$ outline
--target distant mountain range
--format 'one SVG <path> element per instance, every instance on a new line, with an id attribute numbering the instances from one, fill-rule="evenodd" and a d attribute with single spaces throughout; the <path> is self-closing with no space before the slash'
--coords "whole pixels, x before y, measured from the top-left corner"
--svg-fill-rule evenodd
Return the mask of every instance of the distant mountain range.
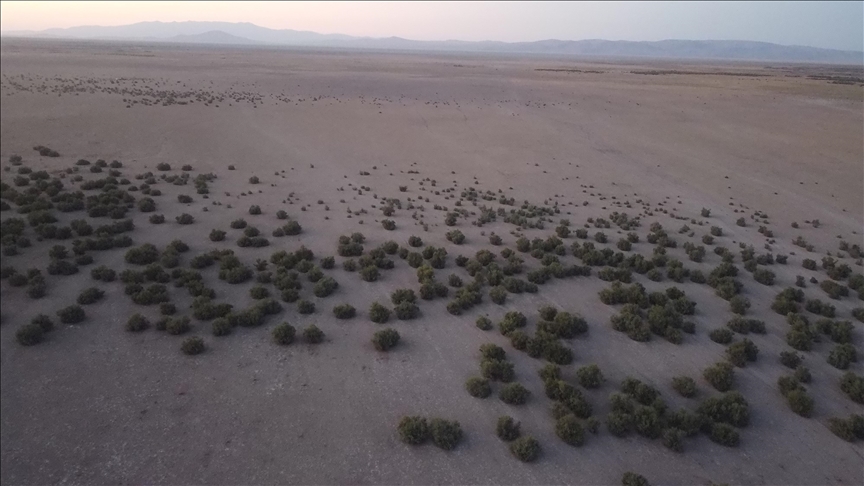
<path id="1" fill-rule="evenodd" d="M 324 34 L 286 29 L 271 29 L 247 23 L 189 21 L 185 22 L 144 22 L 120 26 L 85 26 L 37 31 L 8 31 L 1 34 L 7 37 L 24 37 L 140 41 L 200 44 L 317 47 L 425 51 L 516 53 L 589 57 L 617 57 L 671 59 L 728 60 L 825 63 L 864 65 L 864 53 L 802 46 L 788 46 L 762 42 L 726 40 L 668 40 L 647 42 L 592 40 L 545 40 L 530 42 L 469 41 L 420 41 L 394 37 L 381 38 L 357 37 L 339 34 Z"/>

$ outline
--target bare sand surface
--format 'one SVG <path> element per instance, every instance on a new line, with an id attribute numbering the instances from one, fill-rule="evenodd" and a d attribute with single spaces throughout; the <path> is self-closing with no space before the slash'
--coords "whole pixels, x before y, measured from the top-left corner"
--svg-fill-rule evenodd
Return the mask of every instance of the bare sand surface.
<path id="1" fill-rule="evenodd" d="M 713 443 L 704 433 L 686 440 L 683 454 L 634 433 L 619 439 L 602 427 L 577 448 L 559 441 L 538 371 L 544 362 L 515 349 L 497 330 L 481 331 L 473 322 L 482 314 L 497 322 L 510 310 L 522 310 L 534 332 L 538 306 L 550 304 L 585 317 L 589 332 L 566 343 L 576 358 L 562 373 L 573 384 L 577 367 L 596 362 L 607 379 L 602 388 L 582 391 L 602 423 L 610 408 L 608 397 L 628 375 L 655 385 L 671 408 L 695 408 L 701 399 L 719 394 L 702 378 L 702 369 L 723 358 L 723 347 L 707 336 L 734 316 L 709 285 L 632 276 L 650 292 L 677 286 L 696 302 L 696 332 L 677 346 L 658 337 L 639 343 L 610 328 L 610 319 L 621 307 L 602 304 L 597 293 L 611 284 L 593 276 L 549 280 L 537 293 L 510 294 L 505 305 L 492 304 L 485 286 L 483 303 L 457 316 L 447 312 L 445 298 L 420 302 L 420 318 L 389 323 L 403 338 L 388 354 L 374 351 L 370 335 L 382 327 L 366 317 L 371 301 L 386 303 L 395 288 L 419 288 L 415 270 L 394 255 L 395 267 L 370 284 L 342 269 L 342 256 L 327 274 L 340 284 L 332 296 L 317 299 L 305 277 L 301 296 L 317 303 L 315 314 L 299 315 L 293 304 L 258 328 L 237 328 L 230 336 L 213 337 L 208 322 L 193 320 L 191 335 L 203 336 L 208 351 L 193 358 L 179 353 L 181 338 L 155 330 L 127 333 L 123 324 L 136 311 L 158 320 L 158 308 L 133 305 L 118 282 L 97 285 L 107 293 L 78 325 L 59 324 L 39 346 L 19 346 L 15 331 L 39 312 L 53 316 L 92 284 L 88 269 L 102 264 L 124 270 L 124 249 L 92 253 L 97 261 L 74 276 L 49 276 L 46 296 L 35 301 L 3 280 L 0 337 L 0 473 L 5 484 L 618 484 L 624 471 L 639 472 L 654 484 L 861 484 L 864 477 L 862 445 L 845 442 L 830 432 L 827 420 L 863 410 L 837 387 L 843 372 L 825 362 L 834 345 L 827 337 L 804 354 L 814 380 L 806 386 L 816 405 L 810 419 L 793 414 L 777 387 L 777 378 L 790 372 L 778 363 L 789 325 L 770 302 L 799 275 L 827 279 L 824 270 L 802 269 L 802 259 L 837 255 L 839 241 L 861 246 L 864 223 L 864 87 L 812 78 L 844 71 L 832 67 L 580 61 L 562 59 L 49 42 L 4 39 L 0 51 L 0 158 L 20 154 L 26 167 L 59 175 L 79 159 L 120 160 L 127 179 L 169 162 L 175 175 L 188 163 L 193 175 L 214 173 L 207 199 L 188 186 L 158 183 L 157 212 L 167 219 L 159 226 L 133 208 L 135 245 L 185 240 L 192 254 L 231 248 L 246 264 L 306 245 L 319 257 L 336 255 L 338 236 L 362 231 L 367 251 L 391 239 L 405 247 L 412 234 L 448 252 L 446 267 L 435 274 L 444 283 L 451 272 L 472 280 L 453 258 L 515 247 L 517 236 L 548 238 L 562 218 L 574 229 L 619 210 L 641 219 L 633 251 L 651 257 L 653 246 L 645 241 L 651 223 L 658 221 L 679 244 L 667 254 L 707 274 L 722 261 L 709 245 L 703 262 L 688 261 L 683 242 L 699 244 L 711 225 L 723 228 L 715 243 L 729 248 L 740 268 L 739 243 L 752 245 L 757 253 L 789 254 L 788 265 L 770 265 L 777 282 L 763 286 L 741 267 L 742 292 L 753 304 L 747 316 L 765 321 L 768 334 L 748 336 L 759 346 L 759 360 L 736 370 L 736 387 L 750 403 L 751 419 L 735 449 Z M 465 392 L 465 379 L 479 375 L 479 345 L 500 344 L 532 397 L 520 407 Z M 402 415 L 439 416 L 462 423 L 465 439 L 453 452 L 402 444 L 395 427 Z M 542 228 L 520 228 L 501 219 L 477 227 L 479 207 L 518 209 L 523 202 L 560 209 Z M 496 419 L 507 413 L 543 446 L 538 462 L 518 462 L 495 434 Z M 301 329 L 314 322 L 327 335 L 324 344 L 275 345 L 270 330 L 284 320 Z M 833 301 L 817 285 L 807 284 L 805 295 L 833 303 L 837 319 L 854 321 L 853 344 L 861 349 L 862 325 L 850 313 L 862 304 L 855 292 Z M 221 300 L 245 309 L 254 280 L 234 286 L 217 279 L 218 265 L 200 271 Z M 2 260 L 20 271 L 48 266 L 52 240 L 38 242 L 28 227 L 34 245 Z M 271 241 L 267 248 L 239 248 L 229 222 L 242 217 Z M 270 237 L 281 209 L 304 227 L 299 236 Z M 669 385 L 676 375 L 692 375 L 700 390 L 695 400 L 681 397 Z M 342 302 L 357 307 L 357 318 L 338 321 L 330 310 Z M 444 221 L 459 201 L 471 214 L 450 227 Z M 404 207 L 388 218 L 382 215 L 383 198 L 399 198 Z M 172 300 L 185 316 L 192 297 L 172 287 Z M 493 195 L 472 205 L 462 192 L 470 188 Z M 466 243 L 456 246 L 444 238 L 452 228 L 464 232 Z M 628 230 L 605 228 L 611 250 Z M 225 242 L 211 242 L 207 236 L 214 227 L 229 232 Z M 568 237 L 562 263 L 581 263 L 568 249 L 577 238 Z M 40 157 L 35 144 L 58 150 L 61 157 Z M 854 273 L 861 273 L 860 260 L 840 252 Z M 528 271 L 541 265 L 531 255 L 519 253 Z M 180 226 L 173 219 L 185 211 L 196 223 Z M 791 243 L 800 236 L 813 245 L 812 253 Z M 504 239 L 501 247 L 488 244 L 492 231 Z M 60 225 L 83 213 L 59 213 Z M 381 228 L 383 218 L 396 221 L 393 232 Z M 84 180 L 105 177 L 80 168 Z M 178 194 L 192 195 L 193 203 L 177 203 Z M 515 198 L 515 207 L 499 203 L 500 197 Z M 15 167 L 1 178 L 11 186 Z M 1 217 L 23 217 L 12 208 Z M 756 231 L 764 224 L 774 238 Z M 263 214 L 247 214 L 254 203 Z M 848 368 L 860 376 L 861 362 Z"/>

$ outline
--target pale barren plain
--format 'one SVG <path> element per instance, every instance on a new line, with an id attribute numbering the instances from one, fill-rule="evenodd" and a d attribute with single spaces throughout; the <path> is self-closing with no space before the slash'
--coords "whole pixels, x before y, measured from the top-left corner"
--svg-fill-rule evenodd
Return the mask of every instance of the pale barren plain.
<path id="1" fill-rule="evenodd" d="M 262 276 L 234 285 L 218 278 L 219 263 L 199 270 L 205 286 L 238 311 L 254 305 L 249 289 L 261 284 L 283 309 L 260 324 L 215 337 L 211 320 L 195 319 L 183 337 L 156 330 L 160 306 L 134 304 L 121 281 L 101 282 L 90 278 L 93 267 L 143 270 L 123 259 L 130 247 L 81 251 L 94 259 L 70 276 L 48 274 L 54 244 L 73 250 L 73 239 L 41 239 L 30 224 L 22 231 L 30 246 L 4 240 L 3 267 L 42 270 L 46 295 L 35 299 L 4 274 L 0 334 L 0 479 L 7 484 L 619 484 L 625 470 L 642 474 L 653 484 L 861 484 L 864 477 L 862 442 L 846 442 L 829 430 L 829 419 L 863 411 L 838 385 L 846 372 L 862 377 L 860 361 L 841 371 L 826 361 L 837 343 L 816 329 L 810 351 L 799 351 L 813 379 L 802 385 L 815 404 L 808 418 L 792 412 L 776 381 L 794 372 L 779 363 L 791 324 L 771 307 L 776 295 L 803 275 L 805 299 L 798 305 L 814 329 L 822 317 L 804 309 L 807 298 L 835 306 L 833 321 L 851 321 L 851 344 L 861 356 L 862 324 L 851 313 L 863 305 L 859 281 L 864 220 L 864 89 L 860 67 L 564 59 L 560 58 L 121 44 L 4 39 L 0 51 L 0 161 L 7 209 L 1 219 L 27 218 L 8 191 L 24 192 L 37 184 L 15 185 L 21 166 L 58 178 L 67 193 L 110 172 L 90 172 L 97 160 L 119 161 L 118 187 L 136 200 L 121 219 L 51 209 L 61 227 L 82 218 L 94 227 L 132 218 L 134 247 L 150 242 L 161 251 L 177 238 L 189 246 L 176 268 L 188 268 L 193 255 L 229 248 L 249 268 L 260 258 L 276 276 L 273 252 L 310 248 L 316 268 L 330 255 L 336 264 L 322 273 L 339 283 L 332 295 L 316 298 L 311 280 L 301 272 L 299 298 L 316 304 L 307 315 Z M 701 401 L 722 395 L 703 378 L 703 370 L 728 355 L 708 334 L 736 317 L 710 284 L 693 282 L 690 271 L 709 275 L 724 259 L 714 248 L 726 247 L 751 307 L 744 317 L 764 322 L 765 334 L 735 335 L 734 342 L 750 339 L 758 348 L 758 359 L 734 370 L 734 386 L 749 402 L 749 420 L 736 447 L 726 447 L 697 431 L 677 453 L 636 430 L 620 438 L 607 429 L 610 399 L 625 377 L 635 377 L 659 391 L 669 410 L 697 410 Z M 557 344 L 572 350 L 572 362 L 561 366 L 562 379 L 578 389 L 601 425 L 576 448 L 556 437 L 553 404 L 537 371 L 547 363 L 515 348 L 496 326 L 510 310 L 527 316 L 526 334 L 535 336 L 541 305 L 581 315 L 589 330 Z M 625 286 L 640 283 L 648 293 L 678 287 L 697 307 L 682 320 L 694 323 L 693 333 L 678 333 L 680 345 L 653 332 L 649 341 L 635 341 L 609 324 L 623 306 L 603 304 L 598 293 L 613 283 L 598 277 L 605 267 L 580 259 L 584 243 L 661 263 L 653 274 L 628 269 Z M 392 308 L 391 292 L 402 287 L 421 292 L 416 269 L 398 254 L 386 254 L 375 282 L 343 269 L 338 238 L 357 232 L 365 234 L 364 255 L 391 239 L 411 253 L 430 246 L 447 249 L 443 267 L 433 271 L 450 295 L 417 302 L 419 316 L 378 325 L 367 317 L 373 300 Z M 508 293 L 502 305 L 490 300 L 489 267 L 476 271 L 481 302 L 453 314 L 447 305 L 461 289 L 447 285 L 454 273 L 467 285 L 475 279 L 455 259 L 489 249 L 503 269 L 505 247 L 513 251 L 511 278 L 540 281 L 536 292 Z M 531 397 L 521 406 L 499 401 L 497 381 L 488 399 L 471 397 L 465 380 L 480 375 L 480 345 L 499 344 Z M 453 451 L 402 443 L 396 427 L 404 414 L 459 420 L 465 436 Z M 512 415 L 543 448 L 536 462 L 520 463 L 495 431 L 501 415 Z M 60 324 L 56 313 L 93 285 L 106 293 L 77 325 Z M 50 316 L 55 326 L 37 345 L 21 346 L 15 333 L 39 313 Z M 829 254 L 852 271 L 836 279 L 849 293 L 834 300 L 815 281 L 831 280 L 821 258 Z M 193 316 L 191 294 L 173 280 L 165 285 L 179 316 Z M 229 225 L 240 217 L 269 241 L 268 247 L 238 247 L 243 231 Z M 765 286 L 746 269 L 741 245 L 750 246 L 774 282 Z M 375 351 L 371 335 L 387 326 L 399 331 L 401 342 L 388 352 Z M 596 363 L 606 379 L 598 389 L 580 387 L 575 370 Z M 272 330 L 283 321 L 297 328 L 297 340 L 286 347 L 273 343 Z M 537 277 L 552 262 L 559 268 L 591 267 L 590 276 Z M 698 389 L 695 398 L 684 398 L 670 386 L 673 376 L 692 376 Z M 147 172 L 153 172 L 155 212 L 138 211 Z M 181 341 L 200 336 L 207 350 L 193 357 L 180 352 Z M 518 251 L 518 238 L 547 240 L 557 234 L 561 243 Z M 299 334 L 312 323 L 325 332 L 322 344 L 307 344 Z M 135 312 L 152 323 L 144 332 L 128 332 L 124 326 Z M 337 320 L 331 308 L 345 302 L 357 308 L 356 318 Z M 288 220 L 303 226 L 298 235 L 272 236 Z M 652 240 L 665 231 L 668 246 L 660 262 Z M 206 195 L 196 191 L 195 177 L 210 174 Z M 704 247 L 704 257 L 691 259 L 686 243 Z M 688 275 L 673 274 L 666 260 L 679 260 Z M 459 246 L 444 236 L 455 229 L 466 237 Z M 474 321 L 487 315 L 495 327 L 482 331 Z M 39 144 L 60 152 L 58 157 L 39 156 Z M 160 179 L 190 174 L 186 186 Z M 639 237 L 627 251 L 621 249 L 628 232 Z M 228 232 L 224 241 L 210 241 L 214 228 Z M 174 221 L 183 212 L 195 217 L 192 225 Z M 710 244 L 703 237 L 715 226 L 721 231 Z M 410 236 L 421 237 L 424 247 L 409 247 Z M 816 270 L 802 268 L 804 258 L 817 261 Z M 153 213 L 166 216 L 162 225 L 148 221 Z"/>

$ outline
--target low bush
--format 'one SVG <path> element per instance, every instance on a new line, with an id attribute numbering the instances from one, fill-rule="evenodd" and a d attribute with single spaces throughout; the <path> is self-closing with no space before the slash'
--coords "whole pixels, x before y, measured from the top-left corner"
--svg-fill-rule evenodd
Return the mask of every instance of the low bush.
<path id="1" fill-rule="evenodd" d="M 734 372 L 731 364 L 724 362 L 719 362 L 707 368 L 703 372 L 703 376 L 707 382 L 720 392 L 725 392 L 731 389 L 734 382 Z"/>
<path id="2" fill-rule="evenodd" d="M 523 462 L 532 462 L 538 458 L 541 450 L 539 442 L 531 436 L 522 436 L 510 442 L 510 452 L 518 459 Z"/>
<path id="3" fill-rule="evenodd" d="M 296 332 L 295 328 L 286 322 L 284 322 L 274 327 L 272 332 L 272 336 L 275 343 L 281 345 L 288 345 L 294 342 Z"/>
<path id="4" fill-rule="evenodd" d="M 185 225 L 193 224 L 195 220 L 193 216 L 187 213 L 184 213 L 179 216 L 178 215 L 175 219 L 178 224 Z M 203 347 L 203 343 L 202 341 L 202 345 Z M 198 353 L 194 353 L 192 354 L 196 354 Z"/>
<path id="5" fill-rule="evenodd" d="M 599 388 L 604 380 L 603 375 L 599 367 L 595 364 L 579 367 L 576 373 L 580 385 L 589 389 Z"/>
<path id="6" fill-rule="evenodd" d="M 451 450 L 455 448 L 462 439 L 463 435 L 462 429 L 458 421 L 449 421 L 439 418 L 432 418 L 429 424 L 429 430 L 433 443 L 438 447 L 444 450 Z"/>
<path id="7" fill-rule="evenodd" d="M 480 364 L 481 374 L 484 378 L 495 381 L 499 381 L 507 383 L 513 380 L 515 374 L 513 364 L 503 360 L 483 359 Z"/>
<path id="8" fill-rule="evenodd" d="M 639 474 L 627 471 L 623 474 L 621 482 L 622 486 L 651 486 L 647 479 L 643 476 Z"/>
<path id="9" fill-rule="evenodd" d="M 713 341 L 719 344 L 727 344 L 731 342 L 733 338 L 733 332 L 726 328 L 720 328 L 712 330 L 709 334 L 709 338 Z"/>
<path id="10" fill-rule="evenodd" d="M 182 335 L 191 330 L 190 319 L 186 316 L 182 317 L 176 318 L 170 318 L 166 321 L 165 326 L 165 331 L 172 335 Z"/>
<path id="11" fill-rule="evenodd" d="M 82 291 L 79 295 L 76 302 L 80 305 L 87 305 L 92 304 L 100 300 L 104 297 L 104 291 L 101 290 L 95 287 L 91 287 Z"/>
<path id="12" fill-rule="evenodd" d="M 334 306 L 333 311 L 334 316 L 339 319 L 349 319 L 355 317 L 356 313 L 356 309 L 349 304 L 345 303 L 346 304 L 342 304 Z"/>
<path id="13" fill-rule="evenodd" d="M 831 351 L 827 359 L 827 362 L 837 369 L 844 370 L 848 369 L 851 363 L 858 361 L 857 352 L 854 346 L 849 343 L 845 343 L 835 346 Z"/>
<path id="14" fill-rule="evenodd" d="M 400 339 L 399 333 L 396 330 L 389 328 L 374 332 L 372 339 L 372 342 L 376 350 L 381 351 L 387 351 L 396 345 L 397 345 Z"/>
<path id="15" fill-rule="evenodd" d="M 184 340 L 181 345 L 181 350 L 184 354 L 189 355 L 196 355 L 204 352 L 205 348 L 205 344 L 202 338 L 198 337 L 189 337 Z"/>
<path id="16" fill-rule="evenodd" d="M 511 405 L 521 405 L 527 402 L 530 395 L 530 391 L 519 383 L 508 383 L 502 387 L 499 393 L 499 398 L 504 402 Z"/>
<path id="17" fill-rule="evenodd" d="M 297 309 L 298 313 L 306 315 L 311 314 L 315 312 L 315 303 L 302 299 L 297 301 Z"/>
<path id="18" fill-rule="evenodd" d="M 306 342 L 310 344 L 317 344 L 323 342 L 324 338 L 324 333 L 318 327 L 313 324 L 309 326 L 304 329 L 302 334 Z"/>
<path id="19" fill-rule="evenodd" d="M 418 416 L 403 416 L 400 420 L 397 429 L 401 440 L 407 444 L 412 445 L 420 445 L 430 438 L 430 431 L 429 426 L 425 418 Z"/>
<path id="20" fill-rule="evenodd" d="M 76 305 L 72 305 L 62 309 L 56 312 L 61 322 L 65 324 L 74 324 L 82 322 L 86 318 L 86 314 L 83 308 Z"/>
<path id="21" fill-rule="evenodd" d="M 42 326 L 37 323 L 30 323 L 21 326 L 16 331 L 15 336 L 18 343 L 24 346 L 30 346 L 35 345 L 43 341 L 45 332 Z"/>
<path id="22" fill-rule="evenodd" d="M 496 426 L 496 435 L 502 440 L 508 442 L 515 440 L 520 437 L 521 433 L 520 428 L 520 423 L 515 421 L 511 416 L 500 416 L 497 421 Z"/>
<path id="23" fill-rule="evenodd" d="M 787 403 L 791 410 L 798 415 L 805 417 L 809 417 L 812 413 L 814 401 L 802 388 L 800 388 L 788 392 L 786 395 Z"/>
<path id="24" fill-rule="evenodd" d="M 840 381 L 840 388 L 849 398 L 857 403 L 864 404 L 864 376 L 859 376 L 848 370 L 842 377 Z"/>
<path id="25" fill-rule="evenodd" d="M 569 445 L 574 446 L 581 446 L 584 442 L 584 429 L 576 417 L 571 413 L 560 418 L 556 421 L 555 428 L 556 435 L 563 441 Z"/>
<path id="26" fill-rule="evenodd" d="M 672 379 L 672 388 L 676 391 L 682 396 L 687 398 L 691 398 L 695 396 L 697 390 L 695 381 L 691 378 L 687 376 L 679 376 Z"/>
<path id="27" fill-rule="evenodd" d="M 125 328 L 128 332 L 140 332 L 146 330 L 150 324 L 148 320 L 143 315 L 136 313 L 131 316 L 127 321 Z"/>
<path id="28" fill-rule="evenodd" d="M 467 380 L 465 385 L 466 389 L 470 395 L 476 398 L 487 398 L 491 393 L 491 387 L 488 380 L 480 377 L 472 377 Z"/>
<path id="29" fill-rule="evenodd" d="M 476 327 L 481 330 L 485 331 L 489 330 L 493 328 L 493 323 L 487 316 L 481 316 L 476 319 L 475 323 Z"/>

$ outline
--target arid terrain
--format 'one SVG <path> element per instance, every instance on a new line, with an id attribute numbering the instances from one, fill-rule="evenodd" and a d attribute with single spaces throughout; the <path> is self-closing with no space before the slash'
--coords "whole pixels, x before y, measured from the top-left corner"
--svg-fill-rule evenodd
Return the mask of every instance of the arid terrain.
<path id="1" fill-rule="evenodd" d="M 17 40 L 4 38 L 0 51 L 0 144 L 3 212 L 0 347 L 0 480 L 8 484 L 620 484 L 624 472 L 640 473 L 653 484 L 863 484 L 862 424 L 844 441 L 835 419 L 862 413 L 864 166 L 864 77 L 861 67 L 583 60 L 537 57 L 390 53 Z M 417 415 L 459 421 L 464 437 L 453 450 L 404 444 L 397 429 L 401 417 Z M 506 404 L 479 348 L 490 342 L 504 349 L 517 381 L 531 393 L 523 405 Z M 734 420 L 704 404 L 724 396 L 703 370 L 726 360 L 735 363 L 730 393 L 741 392 L 749 420 Z M 502 415 L 511 415 L 542 448 L 535 462 L 520 462 L 495 430 Z M 78 323 L 62 323 L 56 311 L 73 305 L 90 286 L 103 291 Z M 555 420 L 574 413 L 585 432 L 579 447 L 562 442 Z M 373 334 L 388 327 L 399 332 L 400 342 L 387 352 L 373 347 Z M 466 380 L 481 376 L 481 360 L 492 394 L 480 399 L 466 391 Z M 407 313 L 376 324 L 369 317 L 372 302 Z M 293 344 L 274 343 L 274 329 L 285 321 L 297 330 Z M 417 305 L 398 308 L 390 295 L 399 288 L 415 291 Z M 695 379 L 696 395 L 686 399 L 671 383 L 681 375 Z M 596 363 L 605 379 L 589 386 L 576 371 Z M 205 352 L 190 356 L 180 351 L 190 337 L 202 338 Z M 356 307 L 356 317 L 339 320 L 332 311 L 340 303 Z M 560 382 L 537 373 L 550 362 L 560 364 Z M 90 272 L 102 266 L 115 270 L 116 279 L 94 279 Z M 628 376 L 645 384 L 614 398 Z M 316 345 L 302 331 L 313 324 L 324 333 Z M 214 303 L 232 304 L 231 314 L 214 319 Z M 735 328 L 732 344 L 721 344 L 719 328 Z M 526 316 L 519 329 L 507 328 L 513 311 Z M 780 362 L 783 353 L 803 356 L 801 366 Z M 149 242 L 159 251 L 151 258 L 135 258 Z M 556 307 L 562 318 L 540 317 L 543 306 Z M 681 408 L 700 421 L 688 431 Z M 138 312 L 150 326 L 128 324 Z M 54 325 L 29 323 L 41 313 Z M 362 233 L 362 254 L 349 238 Z"/>

